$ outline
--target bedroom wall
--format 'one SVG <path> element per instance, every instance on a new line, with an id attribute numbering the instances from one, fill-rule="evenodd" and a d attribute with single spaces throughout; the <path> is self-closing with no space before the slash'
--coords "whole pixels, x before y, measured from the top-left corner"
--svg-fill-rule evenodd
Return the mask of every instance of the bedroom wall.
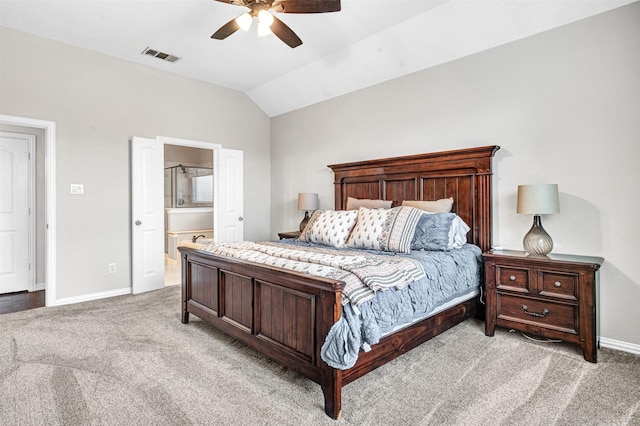
<path id="1" fill-rule="evenodd" d="M 561 214 L 544 216 L 543 223 L 555 242 L 554 252 L 599 256 L 606 258 L 600 277 L 600 335 L 614 344 L 628 345 L 640 352 L 640 271 L 637 266 L 640 225 L 635 216 L 640 207 L 639 188 L 640 170 L 640 2 L 625 7 L 484 52 L 273 118 L 271 151 L 272 165 L 272 233 L 297 229 L 303 213 L 296 210 L 297 192 L 319 192 L 321 208 L 333 208 L 333 176 L 327 164 L 494 144 L 502 146 L 494 159 L 494 243 L 518 250 L 533 217 L 514 213 L 517 184 L 558 183 L 560 191 Z"/>
<path id="2" fill-rule="evenodd" d="M 244 179 L 247 183 L 244 200 L 246 238 L 265 239 L 269 231 L 270 120 L 247 96 L 239 92 L 181 77 L 100 54 L 5 28 L 0 28 L 0 60 L 2 67 L 0 78 L 0 112 L 4 114 L 55 121 L 57 129 L 57 300 L 125 289 L 131 286 L 130 173 L 130 141 L 133 136 L 152 138 L 162 136 L 218 143 L 224 147 L 244 151 Z M 84 184 L 84 196 L 71 196 L 69 190 L 71 182 Z M 108 274 L 108 263 L 117 263 L 117 274 Z"/>

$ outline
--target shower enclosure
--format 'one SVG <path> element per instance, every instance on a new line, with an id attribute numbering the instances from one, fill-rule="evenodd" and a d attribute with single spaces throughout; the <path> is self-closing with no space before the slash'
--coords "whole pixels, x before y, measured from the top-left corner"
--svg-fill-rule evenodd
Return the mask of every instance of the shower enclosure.
<path id="1" fill-rule="evenodd" d="M 165 208 L 183 208 L 206 207 L 213 207 L 213 169 L 208 167 L 186 166 L 180 164 L 175 166 L 165 168 L 164 176 L 165 194 Z"/>

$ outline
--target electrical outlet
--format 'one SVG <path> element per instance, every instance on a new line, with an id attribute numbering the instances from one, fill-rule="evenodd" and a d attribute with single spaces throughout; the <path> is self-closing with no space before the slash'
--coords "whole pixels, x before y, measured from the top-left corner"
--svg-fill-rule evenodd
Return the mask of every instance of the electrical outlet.
<path id="1" fill-rule="evenodd" d="M 116 273 L 116 264 L 114 263 L 110 263 L 108 266 L 108 270 L 110 274 L 115 273 Z"/>

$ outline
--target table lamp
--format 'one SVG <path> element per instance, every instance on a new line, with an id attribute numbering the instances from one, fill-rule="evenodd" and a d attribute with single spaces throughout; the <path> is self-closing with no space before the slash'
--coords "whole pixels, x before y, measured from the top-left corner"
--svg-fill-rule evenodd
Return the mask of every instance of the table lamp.
<path id="1" fill-rule="evenodd" d="M 532 227 L 523 239 L 523 246 L 525 251 L 530 254 L 544 256 L 551 252 L 553 248 L 553 241 L 542 225 L 540 215 L 545 214 L 554 214 L 559 213 L 559 205 L 558 184 L 538 184 L 534 185 L 519 185 L 517 195 L 517 214 L 534 214 Z"/>
<path id="2" fill-rule="evenodd" d="M 298 200 L 297 209 L 306 211 L 304 217 L 300 224 L 300 231 L 302 232 L 306 226 L 309 220 L 309 211 L 317 210 L 319 206 L 318 193 L 298 193 Z"/>

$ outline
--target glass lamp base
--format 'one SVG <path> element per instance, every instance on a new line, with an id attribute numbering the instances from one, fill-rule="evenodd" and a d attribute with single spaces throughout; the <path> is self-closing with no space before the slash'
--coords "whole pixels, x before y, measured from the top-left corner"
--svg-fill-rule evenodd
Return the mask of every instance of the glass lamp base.
<path id="1" fill-rule="evenodd" d="M 310 218 L 309 213 L 308 211 L 305 211 L 305 215 L 303 219 L 300 224 L 299 229 L 301 233 L 302 231 L 303 233 L 304 229 L 308 223 Z"/>
<path id="2" fill-rule="evenodd" d="M 553 242 L 551 238 L 541 225 L 541 220 L 539 215 L 534 215 L 534 221 L 532 226 L 528 233 L 525 236 L 523 240 L 523 246 L 525 251 L 530 254 L 544 256 L 551 252 L 553 248 Z"/>

